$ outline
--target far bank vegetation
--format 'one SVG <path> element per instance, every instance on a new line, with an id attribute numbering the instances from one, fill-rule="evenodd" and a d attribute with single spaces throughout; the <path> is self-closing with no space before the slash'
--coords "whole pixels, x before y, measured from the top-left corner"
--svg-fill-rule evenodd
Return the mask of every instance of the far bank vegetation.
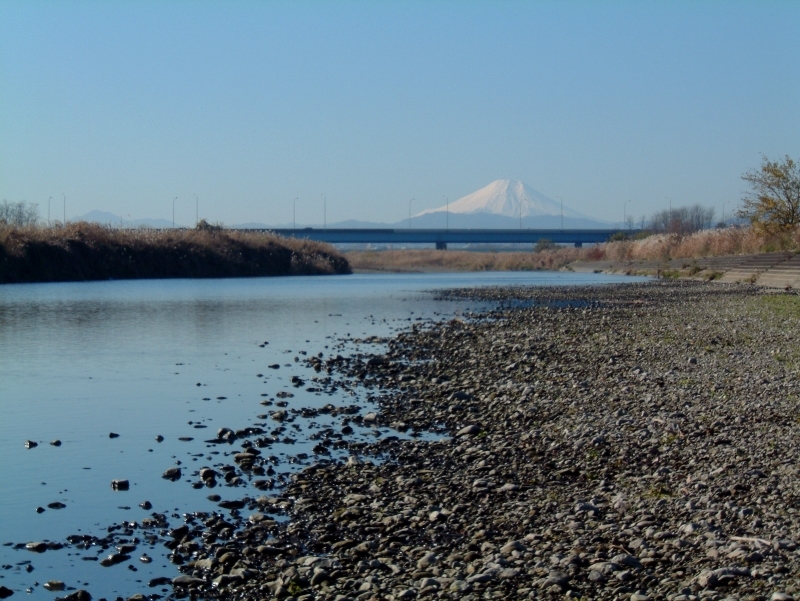
<path id="1" fill-rule="evenodd" d="M 205 278 L 335 274 L 351 273 L 345 258 L 331 246 L 315 242 L 286 239 L 264 233 L 231 231 L 203 223 L 196 229 L 146 230 L 114 229 L 91 223 L 79 222 L 47 228 L 29 224 L 22 226 L 0 222 L 0 283 L 44 282 L 155 278 Z"/>

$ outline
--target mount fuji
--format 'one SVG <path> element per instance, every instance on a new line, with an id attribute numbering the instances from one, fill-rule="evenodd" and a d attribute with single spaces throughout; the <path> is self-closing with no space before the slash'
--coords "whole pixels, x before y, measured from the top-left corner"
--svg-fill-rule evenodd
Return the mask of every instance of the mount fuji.
<path id="1" fill-rule="evenodd" d="M 563 228 L 589 228 L 608 227 L 606 223 L 591 218 L 555 200 L 536 190 L 519 180 L 496 180 L 488 185 L 447 205 L 423 211 L 413 216 L 411 220 L 411 227 L 420 228 L 436 227 L 465 228 L 517 228 L 522 227 L 532 229 L 561 229 L 563 213 Z M 408 220 L 397 225 L 408 224 Z"/>

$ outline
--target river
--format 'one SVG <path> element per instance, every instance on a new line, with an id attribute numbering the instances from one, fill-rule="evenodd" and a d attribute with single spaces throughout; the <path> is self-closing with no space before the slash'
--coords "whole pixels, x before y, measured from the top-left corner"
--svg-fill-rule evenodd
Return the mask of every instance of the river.
<path id="1" fill-rule="evenodd" d="M 268 416 L 286 402 L 288 410 L 310 407 L 358 405 L 363 413 L 370 407 L 364 391 L 336 388 L 302 362 L 311 355 L 345 355 L 366 348 L 355 339 L 384 337 L 419 321 L 443 319 L 485 308 L 473 301 L 436 301 L 430 291 L 461 287 L 511 285 L 581 285 L 642 280 L 621 276 L 543 272 L 401 274 L 207 280 L 149 280 L 0 286 L 0 547 L 0 586 L 43 600 L 65 594 L 49 592 L 41 585 L 50 580 L 65 581 L 67 588 L 85 588 L 96 598 L 126 598 L 136 592 L 164 594 L 164 589 L 146 589 L 150 578 L 179 574 L 166 557 L 167 549 L 138 541 L 129 561 L 103 568 L 98 561 L 114 549 L 67 547 L 38 554 L 14 546 L 32 541 L 64 541 L 69 534 L 102 535 L 110 524 L 138 521 L 157 510 L 179 525 L 182 512 L 220 510 L 207 496 L 213 492 L 231 500 L 254 492 L 245 480 L 237 487 L 192 488 L 199 467 L 221 465 L 230 449 L 203 441 L 216 438 L 218 428 L 260 427 L 279 440 L 264 451 L 274 457 L 276 487 L 283 476 L 314 460 L 312 433 L 341 426 L 341 420 L 324 414 L 279 425 Z M 351 439 L 398 434 L 356 427 Z M 181 467 L 183 478 L 173 482 L 160 477 L 169 467 Z M 128 479 L 130 491 L 114 491 L 109 484 L 115 479 Z M 144 551 L 154 560 L 149 565 L 138 560 Z M 153 505 L 148 511 L 138 505 L 146 500 Z M 26 440 L 38 445 L 27 449 Z"/>

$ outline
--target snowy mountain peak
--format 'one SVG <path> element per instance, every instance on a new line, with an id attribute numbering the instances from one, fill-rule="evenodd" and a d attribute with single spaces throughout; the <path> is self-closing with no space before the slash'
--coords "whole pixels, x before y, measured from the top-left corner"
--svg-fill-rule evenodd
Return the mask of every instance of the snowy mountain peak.
<path id="1" fill-rule="evenodd" d="M 517 218 L 522 217 L 561 216 L 561 203 L 535 190 L 520 180 L 496 180 L 483 188 L 459 199 L 447 205 L 421 212 L 417 216 L 448 211 L 454 214 L 476 214 L 485 213 Z M 579 218 L 586 217 L 564 205 L 563 210 L 564 217 Z"/>

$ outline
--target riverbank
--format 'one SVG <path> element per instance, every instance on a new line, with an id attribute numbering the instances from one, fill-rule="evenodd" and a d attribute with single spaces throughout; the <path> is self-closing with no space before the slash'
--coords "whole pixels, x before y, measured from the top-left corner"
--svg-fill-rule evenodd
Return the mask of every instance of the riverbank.
<path id="1" fill-rule="evenodd" d="M 269 234 L 236 232 L 228 230 L 114 230 L 97 225 L 79 222 L 60 228 L 0 228 L 0 283 L 16 283 L 158 278 L 207 278 L 334 274 L 351 273 L 347 260 L 331 246 L 320 243 L 280 238 Z"/>
<path id="2" fill-rule="evenodd" d="M 176 548 L 194 549 L 193 559 L 180 569 L 186 574 L 173 581 L 176 593 L 228 599 L 250 596 L 299 599 L 542 598 L 713 600 L 787 600 L 800 590 L 800 521 L 798 375 L 800 356 L 793 343 L 800 331 L 798 298 L 693 282 L 661 282 L 649 284 L 579 288 L 466 291 L 448 294 L 494 300 L 517 308 L 500 309 L 480 318 L 417 326 L 391 340 L 384 355 L 309 360 L 344 385 L 366 385 L 380 405 L 379 413 L 343 417 L 343 433 L 349 420 L 407 432 L 435 432 L 441 440 L 403 439 L 385 434 L 371 444 L 351 443 L 348 462 L 324 462 L 326 439 L 315 450 L 324 460 L 298 473 L 279 497 L 244 498 L 238 506 L 251 516 L 207 517 L 175 535 Z M 245 445 L 235 461 L 257 466 L 260 458 Z M 291 521 L 280 525 L 268 513 L 285 513 Z"/>
<path id="3" fill-rule="evenodd" d="M 369 251 L 351 251 L 344 254 L 356 272 L 407 272 L 568 270 L 572 271 L 618 273 L 715 280 L 756 283 L 761 273 L 800 253 L 800 228 L 771 232 L 745 227 L 729 227 L 724 229 L 706 230 L 689 234 L 656 234 L 640 239 L 615 241 L 582 248 L 555 246 L 534 249 L 530 252 L 441 251 L 429 249 Z M 796 271 L 777 278 L 765 278 L 763 285 L 783 288 L 800 284 L 800 262 Z M 725 278 L 728 271 L 733 271 L 731 277 Z M 770 256 L 781 259 L 772 262 Z"/>

